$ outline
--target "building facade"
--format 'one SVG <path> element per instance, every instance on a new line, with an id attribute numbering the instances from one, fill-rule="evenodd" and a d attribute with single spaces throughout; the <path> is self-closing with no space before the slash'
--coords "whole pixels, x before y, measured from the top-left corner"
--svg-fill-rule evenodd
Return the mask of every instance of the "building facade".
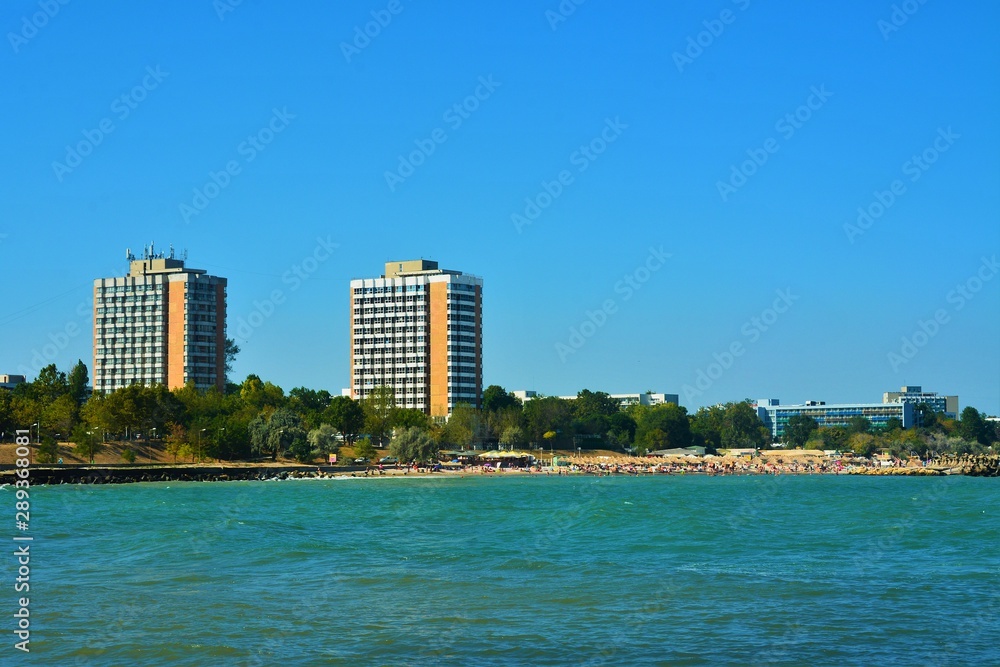
<path id="1" fill-rule="evenodd" d="M 377 278 L 354 279 L 350 284 L 351 333 L 350 340 L 350 396 L 362 400 L 380 385 L 393 388 L 396 406 L 421 410 L 435 418 L 446 418 L 457 404 L 464 403 L 479 408 L 482 402 L 482 278 L 450 270 L 439 269 L 437 262 L 422 259 L 386 263 L 384 274 Z"/>
<path id="2" fill-rule="evenodd" d="M 647 392 L 640 393 L 609 394 L 610 398 L 617 400 L 623 410 L 632 405 L 641 405 L 654 406 L 669 403 L 679 405 L 679 395 L 673 394 Z M 523 403 L 541 397 L 535 390 L 515 390 L 510 392 Z M 563 400 L 575 400 L 578 396 L 557 396 Z"/>
<path id="3" fill-rule="evenodd" d="M 798 405 L 780 405 L 779 399 L 759 399 L 754 406 L 761 421 L 769 428 L 775 441 L 782 441 L 785 427 L 792 416 L 805 415 L 814 419 L 820 427 L 846 427 L 852 417 L 862 416 L 869 420 L 874 428 L 884 428 L 890 419 L 899 419 L 905 429 L 914 426 L 914 414 L 913 405 L 907 403 L 857 404 L 832 404 L 828 405 L 823 402 L 811 401 Z"/>
<path id="4" fill-rule="evenodd" d="M 155 253 L 151 244 L 139 260 L 128 252 L 129 272 L 125 277 L 101 278 L 94 280 L 94 340 L 93 391 L 105 393 L 133 384 L 164 384 L 170 389 L 179 388 L 192 381 L 198 389 L 225 388 L 226 279 L 209 275 L 203 270 L 186 268 L 182 259 Z"/>
<path id="5" fill-rule="evenodd" d="M 940 396 L 934 392 L 924 392 L 921 386 L 902 386 L 899 392 L 884 392 L 883 397 L 883 403 L 908 403 L 915 406 L 923 403 L 928 405 L 937 413 L 944 413 L 947 417 L 954 419 L 958 417 L 959 410 L 958 395 Z"/>
<path id="6" fill-rule="evenodd" d="M 6 374 L 0 374 L 0 389 L 12 390 L 19 384 L 26 382 L 26 376 L 22 375 Z"/>

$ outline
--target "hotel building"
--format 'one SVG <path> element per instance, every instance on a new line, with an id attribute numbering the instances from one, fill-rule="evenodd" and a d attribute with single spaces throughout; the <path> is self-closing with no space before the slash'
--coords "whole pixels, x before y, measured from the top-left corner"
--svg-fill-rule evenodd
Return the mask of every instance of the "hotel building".
<path id="1" fill-rule="evenodd" d="M 822 427 L 846 427 L 852 417 L 862 416 L 869 420 L 874 428 L 884 428 L 890 419 L 899 419 L 904 429 L 914 426 L 914 406 L 908 403 L 868 404 L 827 404 L 817 401 L 810 401 L 800 405 L 780 405 L 779 399 L 759 399 L 754 406 L 761 421 L 771 430 L 773 438 L 777 441 L 782 440 L 785 427 L 792 416 L 803 415 L 811 417 Z"/>
<path id="2" fill-rule="evenodd" d="M 139 260 L 128 252 L 129 272 L 125 277 L 99 278 L 94 281 L 94 345 L 93 386 L 95 392 L 108 392 L 133 384 L 164 384 L 170 389 L 179 388 L 192 381 L 199 390 L 214 386 L 222 390 L 225 384 L 226 279 L 209 275 L 203 270 L 186 268 L 183 260 L 175 258 L 172 249 L 169 255 L 156 254 L 151 244 Z"/>
<path id="3" fill-rule="evenodd" d="M 436 261 L 420 260 L 386 262 L 384 274 L 377 278 L 354 279 L 350 284 L 351 331 L 350 342 L 350 396 L 362 400 L 380 385 L 394 389 L 396 406 L 419 409 L 435 418 L 446 418 L 459 402 L 481 408 L 482 388 L 482 278 L 455 271 L 439 269 Z"/>
<path id="4" fill-rule="evenodd" d="M 679 395 L 673 394 L 647 392 L 641 393 L 609 394 L 609 397 L 618 401 L 622 410 L 634 405 L 654 406 L 669 403 L 679 405 Z M 510 392 L 523 403 L 540 397 L 535 390 L 515 390 Z M 563 400 L 576 400 L 577 396 L 557 396 Z"/>
<path id="5" fill-rule="evenodd" d="M 883 397 L 883 403 L 909 403 L 915 406 L 923 403 L 931 407 L 935 413 L 943 413 L 949 418 L 954 419 L 958 417 L 959 405 L 957 395 L 947 396 L 940 396 L 934 392 L 923 392 L 921 386 L 903 386 L 899 392 L 884 392 Z"/>

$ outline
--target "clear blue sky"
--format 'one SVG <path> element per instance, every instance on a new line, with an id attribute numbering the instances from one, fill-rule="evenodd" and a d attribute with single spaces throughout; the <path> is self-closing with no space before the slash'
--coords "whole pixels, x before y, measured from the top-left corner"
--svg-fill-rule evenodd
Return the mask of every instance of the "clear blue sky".
<path id="1" fill-rule="evenodd" d="M 219 16 L 223 0 L 173 3 L 71 2 L 48 19 L 37 2 L 12 0 L 2 5 L 2 135 L 0 253 L 5 270 L 0 308 L 0 373 L 91 359 L 89 299 L 92 279 L 125 270 L 125 250 L 153 241 L 189 251 L 189 264 L 229 278 L 229 331 L 244 349 L 236 365 L 237 381 L 252 371 L 288 389 L 300 385 L 337 391 L 348 384 L 348 280 L 379 274 L 388 259 L 424 257 L 485 278 L 484 382 L 554 394 L 593 390 L 678 392 L 687 408 L 747 397 L 879 402 L 882 392 L 917 383 L 993 414 L 1000 412 L 1000 277 L 987 260 L 1000 253 L 1000 46 L 995 38 L 1000 4 L 926 2 L 911 16 L 894 17 L 891 2 L 695 3 L 586 2 L 557 21 L 558 0 L 503 3 L 358 2 L 281 4 L 247 0 Z M 317 251 L 319 237 L 339 246 L 303 280 L 287 273 Z M 237 326 L 278 289 L 282 300 L 260 326 L 241 336 Z M 231 162 L 234 173 L 206 204 L 194 196 Z M 386 24 L 374 38 L 345 50 L 374 13 Z M 435 148 L 410 174 L 398 157 L 418 150 L 418 142 Z M 570 333 L 607 302 L 610 311 L 581 340 Z M 511 215 L 525 215 L 526 197 L 546 206 L 530 224 L 516 224 Z M 876 190 L 888 206 L 855 231 L 859 206 L 880 212 Z M 741 353 L 725 368 L 710 366 L 734 344 Z M 792 293 L 784 313 L 767 313 L 784 289 Z M 671 255 L 645 274 L 651 248 Z M 84 157 L 66 156 L 82 141 Z M 910 161 L 926 151 L 933 164 Z M 559 195 L 548 202 L 542 182 Z"/>

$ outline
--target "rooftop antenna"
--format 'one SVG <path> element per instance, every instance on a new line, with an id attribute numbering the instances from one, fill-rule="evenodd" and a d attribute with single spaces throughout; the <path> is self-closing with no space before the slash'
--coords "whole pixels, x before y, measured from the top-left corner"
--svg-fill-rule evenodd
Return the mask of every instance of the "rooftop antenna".
<path id="1" fill-rule="evenodd" d="M 169 249 L 169 256 L 170 260 L 175 258 L 175 253 L 173 244 L 170 244 Z"/>

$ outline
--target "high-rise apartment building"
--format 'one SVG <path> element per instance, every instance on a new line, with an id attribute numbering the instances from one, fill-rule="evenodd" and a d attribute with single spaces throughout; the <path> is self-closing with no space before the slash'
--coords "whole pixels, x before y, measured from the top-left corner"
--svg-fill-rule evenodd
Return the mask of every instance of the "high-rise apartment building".
<path id="1" fill-rule="evenodd" d="M 94 344 L 93 387 L 96 392 L 107 392 L 133 384 L 163 384 L 173 390 L 190 382 L 200 389 L 212 387 L 225 388 L 226 279 L 209 275 L 203 270 L 186 268 L 183 260 L 174 258 L 173 250 L 165 257 L 150 245 L 139 260 L 128 252 L 129 272 L 125 277 L 101 278 L 94 281 Z"/>
<path id="2" fill-rule="evenodd" d="M 419 409 L 436 418 L 445 418 L 461 402 L 480 408 L 482 392 L 482 278 L 455 271 L 439 269 L 437 263 L 424 259 L 385 263 L 385 274 L 377 278 L 354 279 L 350 282 L 351 330 L 351 366 L 350 393 L 354 399 L 363 399 L 380 385 L 394 389 L 396 406 Z"/>

